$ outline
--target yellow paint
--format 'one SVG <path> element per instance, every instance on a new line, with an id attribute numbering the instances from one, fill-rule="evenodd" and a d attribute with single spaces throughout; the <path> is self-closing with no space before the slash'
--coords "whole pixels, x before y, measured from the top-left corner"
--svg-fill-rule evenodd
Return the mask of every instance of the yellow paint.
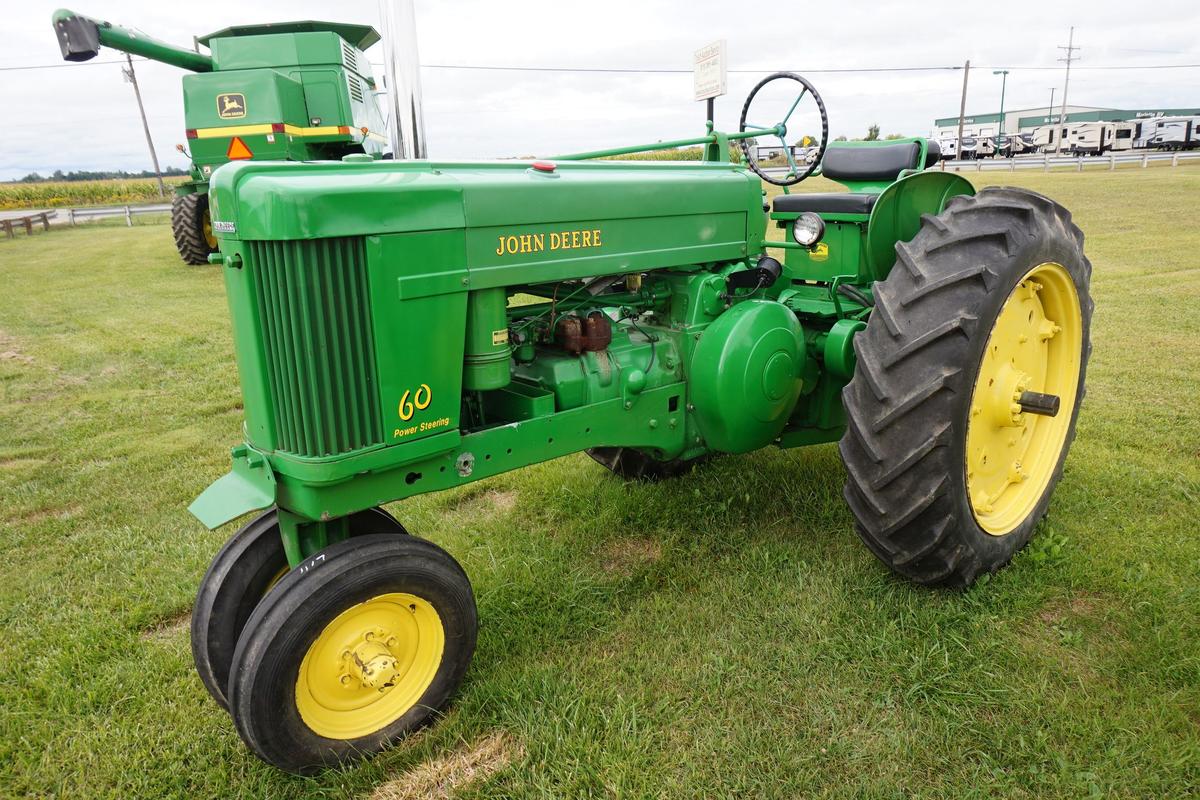
<path id="1" fill-rule="evenodd" d="M 810 250 L 810 256 L 813 261 L 826 261 L 829 256 L 829 248 L 828 244 L 824 242 L 820 242 L 812 247 Z"/>
<path id="2" fill-rule="evenodd" d="M 497 237 L 498 244 L 495 253 L 499 256 L 571 249 L 597 248 L 603 246 L 601 229 L 579 229 L 544 233 L 501 235 Z"/>
<path id="3" fill-rule="evenodd" d="M 373 597 L 342 612 L 322 630 L 305 655 L 299 669 L 295 693 L 297 709 L 303 722 L 316 734 L 330 739 L 350 740 L 376 733 L 398 719 L 419 702 L 438 672 L 445 644 L 445 631 L 434 607 L 426 600 L 410 593 L 389 593 Z"/>
<path id="4" fill-rule="evenodd" d="M 432 398 L 431 388 L 426 384 L 421 384 L 416 391 L 406 390 L 399 401 L 398 414 L 401 420 L 407 421 L 413 417 L 415 411 L 425 409 L 431 404 Z"/>
<path id="5" fill-rule="evenodd" d="M 195 129 L 195 138 L 201 139 L 214 138 L 227 138 L 232 136 L 265 135 L 276 133 L 271 124 L 252 124 Z M 287 135 L 305 137 L 309 136 L 348 135 L 352 129 L 341 126 L 329 126 L 301 127 L 285 123 L 283 132 Z M 368 131 L 363 136 L 381 141 L 387 141 L 385 137 Z"/>
<path id="6" fill-rule="evenodd" d="M 210 250 L 216 250 L 218 246 L 218 242 L 213 231 L 210 211 L 206 208 L 202 217 L 202 234 L 205 241 Z"/>
<path id="7" fill-rule="evenodd" d="M 1082 356 L 1082 319 L 1079 297 L 1072 278 L 1060 264 L 1048 262 L 1031 269 L 1010 293 L 990 332 L 971 399 L 966 440 L 966 475 L 969 498 L 977 524 L 988 533 L 999 536 L 1010 533 L 1029 517 L 1046 490 L 1063 450 L 1075 406 Z M 1024 390 L 1059 396 L 1061 409 L 1054 418 L 1023 413 L 1016 400 Z"/>

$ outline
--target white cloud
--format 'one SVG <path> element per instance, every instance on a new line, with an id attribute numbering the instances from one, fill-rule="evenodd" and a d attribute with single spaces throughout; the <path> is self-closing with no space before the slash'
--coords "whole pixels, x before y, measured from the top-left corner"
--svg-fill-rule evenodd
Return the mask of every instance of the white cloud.
<path id="1" fill-rule="evenodd" d="M 1200 63 L 1200 9 L 1195 2 L 1164 1 L 1143 15 L 1111 0 L 1039 4 L 1033 12 L 1001 4 L 976 13 L 940 13 L 950 6 L 849 2 L 822 4 L 734 4 L 726 2 L 518 2 L 418 0 L 418 33 L 422 63 L 598 67 L 689 68 L 692 50 L 714 39 L 728 39 L 731 66 L 748 69 L 812 69 L 973 64 L 968 97 L 969 114 L 998 108 L 1000 81 L 990 73 L 994 66 L 1054 65 L 1072 23 L 1087 64 Z M 427 131 L 431 155 L 444 159 L 551 153 L 695 135 L 702 131 L 703 107 L 691 100 L 691 75 L 561 74 L 425 69 L 423 74 Z M 130 86 L 123 82 L 117 64 L 5 73 L 0 96 L 5 122 L 0 128 L 0 180 L 59 169 L 147 169 L 149 161 Z M 828 102 L 832 134 L 860 135 L 873 122 L 886 132 L 927 133 L 934 118 L 957 113 L 961 71 L 925 73 L 808 75 Z M 192 37 L 234 24 L 299 19 L 326 19 L 377 25 L 376 3 L 347 4 L 343 9 L 312 0 L 283 3 L 219 0 L 197 5 L 136 0 L 89 0 L 76 11 L 142 29 L 160 39 L 187 45 Z M 1200 104 L 1200 70 L 1073 71 L 1070 98 L 1074 103 L 1121 107 L 1190 106 Z M 49 19 L 57 3 L 31 2 L 7 7 L 0 33 L 0 67 L 61 62 Z M 136 65 L 162 164 L 186 166 L 173 145 L 184 140 L 180 69 L 145 61 Z M 1051 86 L 1062 87 L 1062 71 L 1012 71 L 1004 104 L 1009 108 L 1044 106 Z M 730 74 L 729 95 L 717 101 L 717 127 L 735 129 L 744 96 L 760 75 Z M 382 46 L 369 51 L 373 61 L 383 61 Z M 98 60 L 112 60 L 119 54 L 104 50 Z"/>

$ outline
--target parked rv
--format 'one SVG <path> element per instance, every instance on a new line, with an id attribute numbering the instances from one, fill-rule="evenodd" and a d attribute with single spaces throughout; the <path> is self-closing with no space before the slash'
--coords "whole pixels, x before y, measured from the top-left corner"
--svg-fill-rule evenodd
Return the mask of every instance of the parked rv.
<path id="1" fill-rule="evenodd" d="M 1148 142 L 1148 146 L 1159 149 L 1174 150 L 1182 150 L 1200 147 L 1200 116 L 1194 117 L 1164 118 L 1160 120 L 1154 135 Z"/>
<path id="2" fill-rule="evenodd" d="M 1100 155 L 1106 152 L 1132 149 L 1136 124 L 1128 122 L 1084 122 L 1072 127 L 1068 140 L 1070 153 L 1082 155 Z"/>
<path id="3" fill-rule="evenodd" d="M 958 148 L 958 142 L 956 137 L 945 137 L 937 140 L 941 155 L 939 156 L 943 160 L 953 160 L 957 158 Z"/>
<path id="4" fill-rule="evenodd" d="M 1007 135 L 998 136 L 996 140 L 996 154 L 1002 157 L 1009 157 L 1036 152 L 1037 147 L 1030 132 L 1025 134 Z"/>
<path id="5" fill-rule="evenodd" d="M 1058 141 L 1061 137 L 1064 152 L 1068 149 L 1072 130 L 1080 123 L 1070 125 L 1046 125 L 1035 128 L 1033 132 L 1034 143 L 1045 152 L 1057 151 L 1058 147 Z"/>

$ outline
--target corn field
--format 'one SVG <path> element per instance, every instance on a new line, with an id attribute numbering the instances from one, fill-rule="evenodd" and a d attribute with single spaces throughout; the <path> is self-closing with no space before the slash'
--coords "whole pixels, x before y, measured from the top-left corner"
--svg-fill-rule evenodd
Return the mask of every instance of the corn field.
<path id="1" fill-rule="evenodd" d="M 86 181 L 49 181 L 34 183 L 0 183 L 0 210 L 32 208 L 51 208 L 148 203 L 160 201 L 156 179 L 121 179 Z M 167 177 L 164 181 L 170 199 L 172 187 L 184 179 Z"/>

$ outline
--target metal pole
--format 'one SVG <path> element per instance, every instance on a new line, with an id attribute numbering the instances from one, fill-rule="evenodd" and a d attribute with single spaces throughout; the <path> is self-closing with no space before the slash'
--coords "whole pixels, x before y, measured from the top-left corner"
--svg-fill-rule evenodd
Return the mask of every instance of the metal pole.
<path id="1" fill-rule="evenodd" d="M 1007 74 L 1009 74 L 1009 70 L 997 70 L 992 73 L 995 74 L 1002 74 L 1002 91 L 1000 101 L 1000 111 L 999 132 L 999 136 L 1003 136 L 1004 132 L 1004 124 L 1005 120 L 1004 113 L 1004 100 Z"/>
<path id="2" fill-rule="evenodd" d="M 380 0 L 379 6 L 384 40 L 387 80 L 387 91 L 390 119 L 389 131 L 393 155 L 395 159 L 426 158 L 428 154 L 426 145 L 414 5 L 412 0 Z"/>
<path id="3" fill-rule="evenodd" d="M 970 66 L 969 58 L 964 65 L 964 75 L 961 100 L 960 105 L 960 113 L 957 134 L 957 140 L 955 157 L 957 161 L 962 159 L 962 148 L 963 128 L 965 113 L 965 107 Z"/>
<path id="4" fill-rule="evenodd" d="M 1074 59 L 1073 52 L 1076 48 L 1073 45 L 1073 25 L 1070 29 L 1068 46 L 1058 48 L 1066 50 L 1066 57 L 1058 60 L 1066 62 L 1066 70 L 1064 86 L 1064 91 L 1062 99 L 1062 110 L 1060 116 L 1061 123 L 1065 125 L 1070 69 L 1070 65 Z M 1062 136 L 1060 132 L 1056 154 L 1061 153 Z"/>
<path id="5" fill-rule="evenodd" d="M 135 94 L 147 143 L 156 175 L 158 186 L 158 191 L 160 198 L 165 198 L 165 189 L 159 164 L 147 120 L 142 99 L 133 66 L 130 54 L 126 54 L 128 69 L 122 70 L 127 80 L 132 84 Z"/>

